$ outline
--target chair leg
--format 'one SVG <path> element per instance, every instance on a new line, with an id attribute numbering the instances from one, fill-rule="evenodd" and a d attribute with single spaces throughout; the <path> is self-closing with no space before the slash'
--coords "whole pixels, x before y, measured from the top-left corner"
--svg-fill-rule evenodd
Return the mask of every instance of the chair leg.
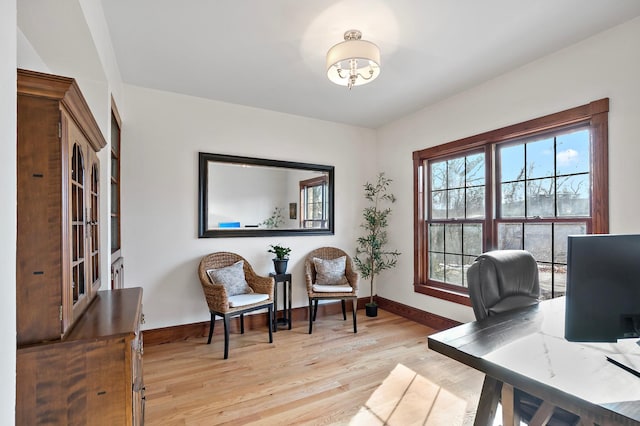
<path id="1" fill-rule="evenodd" d="M 241 333 L 242 334 L 244 334 L 244 314 L 241 314 L 240 317 Z"/>
<path id="2" fill-rule="evenodd" d="M 209 334 L 207 344 L 210 344 L 212 339 L 212 337 L 214 330 L 215 318 L 215 314 L 211 313 L 211 317 Z"/>
<path id="3" fill-rule="evenodd" d="M 316 319 L 318 307 L 318 299 L 315 299 L 313 315 L 313 321 L 317 320 Z"/>
<path id="4" fill-rule="evenodd" d="M 272 325 L 273 309 L 273 305 L 269 305 L 268 310 L 268 314 L 269 322 L 268 326 L 269 334 L 269 343 L 273 343 Z"/>
<path id="5" fill-rule="evenodd" d="M 357 306 L 357 299 L 354 299 L 353 302 L 353 323 L 354 333 L 357 333 L 357 322 L 356 318 L 357 318 L 356 314 Z"/>
<path id="6" fill-rule="evenodd" d="M 277 309 L 275 307 L 275 303 L 274 301 L 273 315 L 269 315 L 269 327 L 271 327 L 273 331 L 273 332 L 277 332 L 278 330 Z M 286 317 L 286 307 L 283 309 L 285 310 L 285 314 L 284 314 Z"/>
<path id="7" fill-rule="evenodd" d="M 309 298 L 309 329 L 308 333 L 311 334 L 312 334 L 313 315 L 313 302 L 311 298 Z"/>
<path id="8" fill-rule="evenodd" d="M 346 321 L 346 306 L 345 299 L 342 299 L 341 302 L 342 311 L 343 315 L 343 320 Z"/>
<path id="9" fill-rule="evenodd" d="M 229 320 L 230 320 L 229 316 L 225 314 L 223 317 L 224 327 L 225 342 L 224 347 L 224 359 L 228 359 L 229 345 L 229 326 L 230 328 Z"/>

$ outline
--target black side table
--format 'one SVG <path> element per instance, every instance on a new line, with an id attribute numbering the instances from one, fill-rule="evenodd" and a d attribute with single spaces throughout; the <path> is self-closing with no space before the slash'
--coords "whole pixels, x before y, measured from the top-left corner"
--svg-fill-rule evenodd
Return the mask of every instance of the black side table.
<path id="1" fill-rule="evenodd" d="M 287 273 L 283 274 L 270 273 L 269 276 L 274 278 L 275 283 L 274 290 L 274 309 L 272 329 L 275 333 L 280 325 L 288 325 L 288 329 L 291 330 L 292 324 L 291 316 L 292 308 L 292 275 Z M 283 298 L 283 313 L 281 318 L 278 318 L 278 283 L 282 283 L 284 300 Z"/>

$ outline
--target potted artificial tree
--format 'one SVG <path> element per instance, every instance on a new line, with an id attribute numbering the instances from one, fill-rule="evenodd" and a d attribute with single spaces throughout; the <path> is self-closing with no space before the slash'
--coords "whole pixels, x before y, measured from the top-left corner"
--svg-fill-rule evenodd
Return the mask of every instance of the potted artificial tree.
<path id="1" fill-rule="evenodd" d="M 289 254 L 292 250 L 288 247 L 286 247 L 279 245 L 271 245 L 267 252 L 275 254 L 276 258 L 273 258 L 274 268 L 276 274 L 282 274 L 286 273 L 287 265 L 289 258 Z"/>
<path id="2" fill-rule="evenodd" d="M 365 198 L 372 204 L 362 210 L 363 222 L 360 226 L 365 230 L 365 234 L 357 239 L 356 255 L 353 260 L 363 278 L 370 278 L 370 302 L 366 304 L 366 315 L 370 317 L 377 317 L 377 305 L 374 301 L 374 279 L 381 271 L 395 267 L 398 255 L 402 254 L 395 250 L 386 250 L 388 217 L 392 211 L 390 207 L 383 208 L 383 203 L 395 203 L 395 196 L 389 192 L 389 184 L 393 181 L 385 177 L 384 173 L 380 173 L 375 184 L 367 182 L 364 186 Z"/>

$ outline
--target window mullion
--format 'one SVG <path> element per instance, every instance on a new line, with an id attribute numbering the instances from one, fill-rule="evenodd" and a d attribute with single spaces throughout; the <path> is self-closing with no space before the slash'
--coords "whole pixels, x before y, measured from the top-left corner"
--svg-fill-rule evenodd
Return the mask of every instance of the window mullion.
<path id="1" fill-rule="evenodd" d="M 558 167 L 557 160 L 558 156 L 557 147 L 557 137 L 554 137 L 554 194 L 554 217 L 558 217 L 559 213 L 558 208 L 558 171 L 557 173 Z"/>
<path id="2" fill-rule="evenodd" d="M 551 249 L 551 297 L 554 298 L 555 296 L 555 266 L 556 262 L 555 251 L 555 235 L 556 227 L 555 223 L 551 223 L 551 242 L 552 240 Z"/>

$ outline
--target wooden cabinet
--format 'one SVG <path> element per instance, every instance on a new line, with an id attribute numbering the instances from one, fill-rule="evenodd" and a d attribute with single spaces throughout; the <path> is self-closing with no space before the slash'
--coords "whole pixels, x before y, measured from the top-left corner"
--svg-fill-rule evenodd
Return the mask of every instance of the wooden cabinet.
<path id="1" fill-rule="evenodd" d="M 122 256 L 119 256 L 116 260 L 112 261 L 111 268 L 111 288 L 113 289 L 124 288 L 124 260 Z"/>
<path id="2" fill-rule="evenodd" d="M 142 425 L 144 421 L 144 386 L 142 370 L 142 359 L 143 343 L 140 328 L 142 288 L 129 288 L 119 290 L 99 291 L 95 299 L 62 341 L 23 347 L 17 350 L 16 424 L 23 425 L 43 424 L 74 425 Z"/>
<path id="3" fill-rule="evenodd" d="M 17 88 L 17 206 L 16 315 L 17 346 L 16 359 L 16 424 L 103 425 L 141 425 L 144 421 L 144 388 L 142 372 L 142 339 L 140 328 L 142 290 L 138 288 L 100 291 L 100 166 L 97 154 L 106 142 L 74 79 L 18 69 Z"/>
<path id="4" fill-rule="evenodd" d="M 99 243 L 99 163 L 96 153 L 105 146 L 106 142 L 77 85 L 73 79 L 18 69 L 17 82 L 17 278 L 17 346 L 61 339 L 85 310 L 100 286 Z"/>

